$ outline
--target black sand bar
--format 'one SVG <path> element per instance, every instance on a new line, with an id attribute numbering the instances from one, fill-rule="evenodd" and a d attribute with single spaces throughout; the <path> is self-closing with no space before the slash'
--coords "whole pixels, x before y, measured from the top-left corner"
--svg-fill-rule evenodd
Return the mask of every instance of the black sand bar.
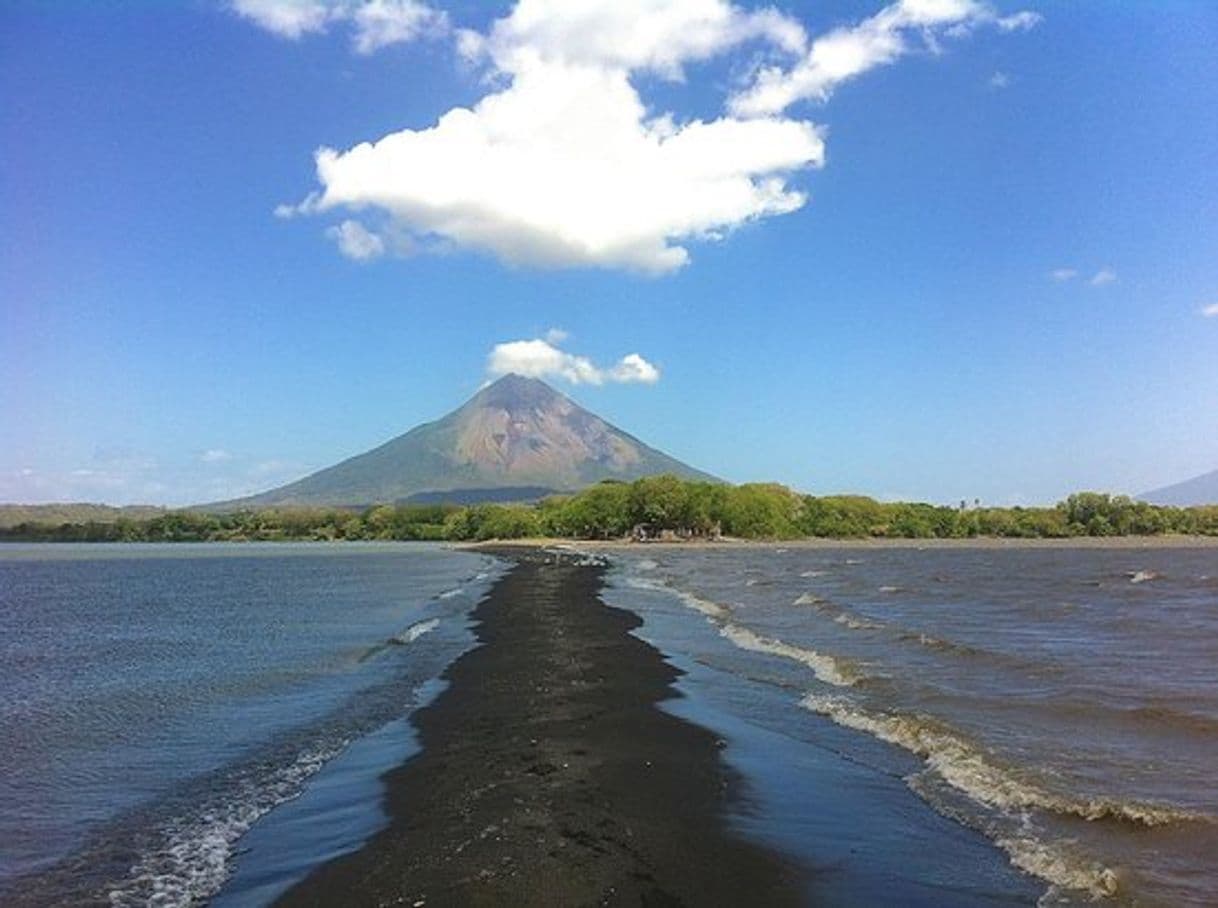
<path id="1" fill-rule="evenodd" d="M 445 675 L 451 686 L 414 718 L 424 751 L 386 776 L 391 825 L 359 851 L 323 866 L 279 900 L 283 905 L 784 905 L 804 902 L 802 874 L 768 852 L 741 841 L 727 830 L 723 813 L 737 786 L 712 733 L 662 712 L 656 703 L 674 695 L 671 684 L 678 674 L 654 648 L 628 633 L 640 623 L 632 613 L 604 606 L 598 599 L 604 569 L 537 551 L 514 550 L 507 555 L 517 562 L 474 613 L 481 645 L 452 664 Z"/>

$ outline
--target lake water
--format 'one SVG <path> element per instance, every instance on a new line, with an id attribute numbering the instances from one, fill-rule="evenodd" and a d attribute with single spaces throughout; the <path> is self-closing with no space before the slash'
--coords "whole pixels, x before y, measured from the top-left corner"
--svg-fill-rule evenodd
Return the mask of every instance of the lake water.
<path id="1" fill-rule="evenodd" d="M 987 837 L 1016 866 L 1042 882 L 1041 904 L 1214 905 L 1218 896 L 1218 548 L 1025 548 L 803 547 L 780 548 L 642 549 L 618 553 L 609 600 L 639 612 L 647 621 L 640 633 L 687 664 L 694 687 L 724 704 L 731 721 L 765 731 L 796 757 L 746 760 L 770 815 L 741 824 L 799 856 L 814 860 L 832 837 L 789 804 L 799 782 L 784 765 L 818 747 L 901 780 L 907 791 L 953 822 Z M 825 903 L 868 902 L 865 871 L 844 891 L 825 890 Z M 907 857 L 906 883 L 927 880 L 937 865 L 924 851 Z M 911 823 L 895 841 L 919 837 L 918 819 Z M 988 895 L 998 895 L 1010 884 L 996 880 Z M 843 872 L 849 877 L 851 856 L 842 854 Z"/>
<path id="2" fill-rule="evenodd" d="M 413 744 L 404 716 L 436 691 L 434 678 L 473 642 L 467 614 L 502 569 L 492 558 L 425 545 L 208 544 L 167 546 L 0 546 L 0 901 L 38 903 L 178 904 L 210 898 L 234 872 L 228 904 L 257 904 L 306 871 L 312 863 L 352 848 L 376 828 L 379 772 L 403 759 Z M 298 797 L 310 782 L 311 817 L 294 826 L 285 807 L 271 837 L 240 837 L 272 809 Z M 238 853 L 254 840 L 259 860 L 243 871 Z"/>
<path id="3" fill-rule="evenodd" d="M 605 599 L 644 617 L 639 631 L 685 672 L 666 709 L 717 730 L 749 793 L 730 818 L 743 834 L 776 848 L 811 870 L 811 903 L 957 906 L 1028 904 L 1213 905 L 1218 892 L 1218 548 L 828 546 L 615 549 Z M 0 903 L 176 905 L 210 901 L 220 908 L 263 905 L 318 863 L 357 847 L 382 824 L 380 774 L 418 749 L 407 716 L 436 693 L 443 668 L 473 644 L 468 614 L 505 566 L 483 555 L 424 544 L 0 546 Z"/>

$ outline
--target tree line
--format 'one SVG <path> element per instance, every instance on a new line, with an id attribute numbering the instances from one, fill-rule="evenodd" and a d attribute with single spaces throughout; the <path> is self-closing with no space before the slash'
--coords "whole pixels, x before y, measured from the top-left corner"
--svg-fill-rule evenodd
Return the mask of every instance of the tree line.
<path id="1" fill-rule="evenodd" d="M 659 476 L 628 482 L 605 481 L 575 494 L 548 497 L 534 504 L 484 504 L 465 506 L 438 504 L 377 505 L 360 510 L 336 508 L 286 508 L 218 514 L 187 510 L 169 511 L 151 518 L 57 523 L 25 522 L 0 530 L 0 541 L 124 541 L 128 542 L 398 540 L 473 541 L 543 537 L 601 540 L 631 538 L 733 538 L 789 540 L 805 538 L 1064 538 L 1182 534 L 1218 536 L 1218 505 L 1184 508 L 1156 506 L 1124 496 L 1092 492 L 1076 493 L 1052 507 L 950 507 L 919 503 L 888 503 L 857 495 L 807 496 L 777 484 L 726 485 Z"/>

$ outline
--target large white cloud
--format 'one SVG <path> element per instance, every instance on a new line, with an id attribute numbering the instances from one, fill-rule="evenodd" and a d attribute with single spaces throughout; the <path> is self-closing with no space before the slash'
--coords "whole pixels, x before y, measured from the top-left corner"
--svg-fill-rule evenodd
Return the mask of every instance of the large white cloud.
<path id="1" fill-rule="evenodd" d="M 423 35 L 440 33 L 447 29 L 447 16 L 418 0 L 232 0 L 232 7 L 235 12 L 278 36 L 295 40 L 307 34 L 325 33 L 335 23 L 348 23 L 352 30 L 352 45 L 358 53 L 368 54 L 391 44 L 409 42 Z"/>
<path id="2" fill-rule="evenodd" d="M 862 22 L 810 41 L 800 21 L 772 9 L 746 10 L 726 0 L 521 0 L 484 33 L 460 31 L 458 49 L 470 60 L 486 67 L 492 90 L 472 107 L 451 109 L 429 128 L 405 129 L 345 150 L 322 148 L 315 155 L 320 188 L 293 210 L 303 213 L 373 210 L 390 229 L 421 239 L 485 251 L 516 265 L 611 267 L 662 275 L 688 263 L 690 241 L 720 240 L 743 224 L 794 211 L 805 204 L 807 195 L 790 181 L 799 172 L 824 166 L 824 133 L 814 122 L 785 114 L 797 100 L 826 99 L 835 85 L 907 53 L 910 31 L 931 42 L 936 32 L 1001 21 L 986 7 L 971 0 L 901 0 Z M 682 80 L 689 64 L 719 56 L 748 44 L 766 61 L 725 103 L 725 113 L 712 119 L 683 119 L 647 108 L 635 84 L 640 74 Z"/>
<path id="3" fill-rule="evenodd" d="M 544 338 L 510 341 L 495 345 L 487 358 L 487 372 L 494 377 L 512 373 L 535 378 L 558 378 L 574 384 L 600 385 L 608 382 L 653 384 L 660 379 L 660 370 L 637 353 L 627 354 L 613 365 L 605 368 L 596 366 L 587 358 L 569 353 L 556 346 L 565 337 L 565 333 L 552 331 Z"/>

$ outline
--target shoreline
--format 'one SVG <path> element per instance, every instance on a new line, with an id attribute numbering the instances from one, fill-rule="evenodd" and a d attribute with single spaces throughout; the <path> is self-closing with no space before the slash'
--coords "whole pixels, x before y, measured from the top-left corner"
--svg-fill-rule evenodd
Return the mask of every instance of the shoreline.
<path id="1" fill-rule="evenodd" d="M 897 537 L 843 538 L 818 537 L 783 540 L 764 540 L 725 538 L 717 540 L 651 541 L 573 539 L 565 537 L 548 537 L 443 543 L 461 550 L 493 552 L 497 550 L 515 552 L 536 549 L 592 553 L 599 551 L 649 551 L 713 550 L 838 549 L 940 549 L 1140 549 L 1218 548 L 1218 537 L 1199 535 L 1165 535 L 1161 536 L 1133 536 L 1038 538 L 1004 537 L 934 538 Z"/>
<path id="2" fill-rule="evenodd" d="M 443 672 L 449 686 L 433 703 L 412 715 L 423 751 L 384 777 L 389 826 L 356 852 L 323 865 L 277 900 L 278 905 L 683 904 L 804 904 L 807 877 L 789 861 L 730 832 L 725 813 L 743 797 L 741 779 L 723 762 L 721 741 L 710 731 L 667 713 L 659 704 L 678 695 L 672 684 L 680 674 L 658 650 L 629 633 L 642 623 L 636 615 L 601 602 L 604 566 L 531 546 L 482 546 L 481 550 L 516 562 L 473 612 L 479 644 Z"/>
<path id="3" fill-rule="evenodd" d="M 1030 548 L 1139 549 L 1218 548 L 1218 535 L 1136 535 L 1114 536 L 1028 537 L 979 536 L 973 537 L 801 537 L 793 539 L 759 539 L 728 537 L 712 540 L 707 539 L 636 541 L 622 538 L 604 539 L 565 537 L 527 537 L 478 540 L 370 538 L 352 539 L 317 539 L 301 537 L 275 538 L 122 540 L 92 539 L 38 539 L 0 538 L 0 552 L 12 551 L 31 546 L 48 547 L 91 547 L 119 550 L 140 548 L 230 546 L 303 546 L 332 547 L 412 544 L 448 547 L 461 550 L 521 550 L 545 548 L 563 548 L 585 550 L 710 549 L 765 549 L 786 548 L 813 549 L 1009 549 Z"/>

